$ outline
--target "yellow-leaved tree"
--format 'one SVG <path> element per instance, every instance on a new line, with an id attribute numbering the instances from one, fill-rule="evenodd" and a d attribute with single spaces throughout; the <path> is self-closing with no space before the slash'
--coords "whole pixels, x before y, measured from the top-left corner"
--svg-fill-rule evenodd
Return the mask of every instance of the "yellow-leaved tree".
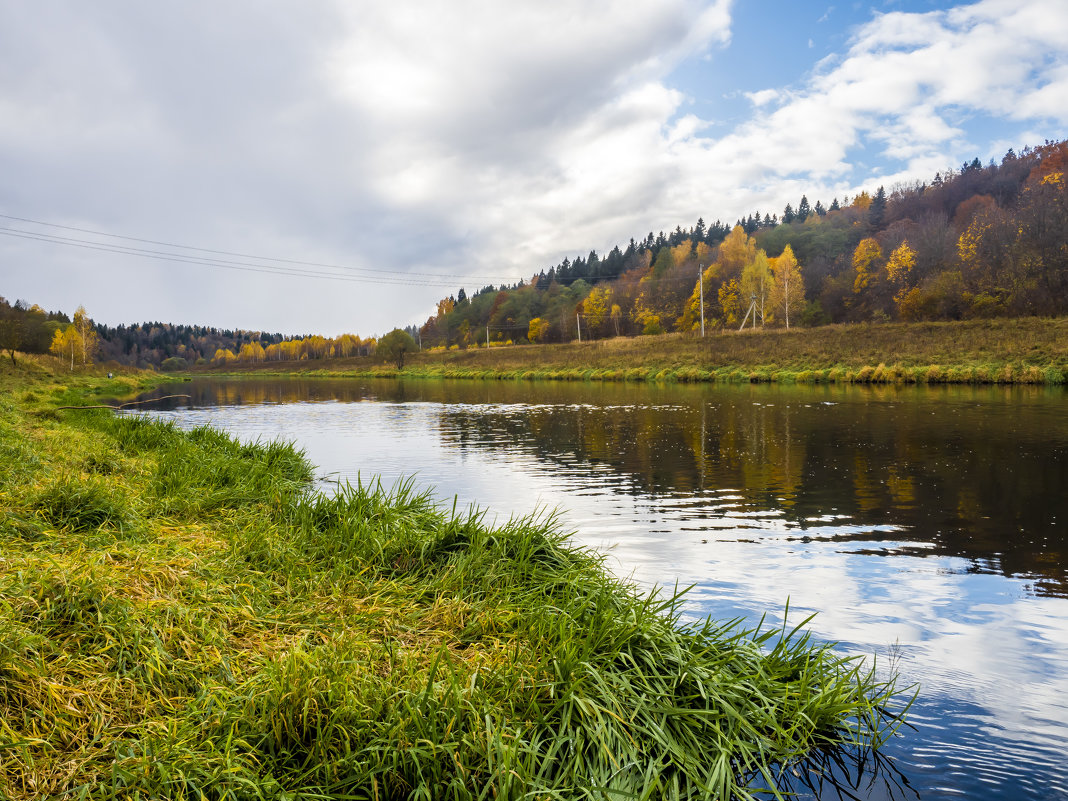
<path id="1" fill-rule="evenodd" d="M 786 327 L 790 327 L 791 314 L 797 320 L 804 303 L 804 285 L 800 266 L 789 243 L 781 255 L 772 261 L 771 269 L 773 274 L 773 281 L 770 294 L 770 304 L 775 314 L 783 316 Z"/>
<path id="2" fill-rule="evenodd" d="M 745 231 L 740 225 L 736 225 L 719 246 L 717 262 L 718 267 L 717 274 L 721 280 L 740 279 L 745 266 L 755 260 L 757 250 L 755 240 L 747 235 Z"/>
<path id="3" fill-rule="evenodd" d="M 528 338 L 530 342 L 535 343 L 543 341 L 548 334 L 549 330 L 549 325 L 548 321 L 540 317 L 535 317 L 530 320 L 528 327 Z"/>
<path id="4" fill-rule="evenodd" d="M 73 325 L 77 332 L 82 365 L 84 366 L 92 363 L 92 358 L 96 353 L 99 342 L 96 330 L 86 311 L 85 306 L 79 305 L 75 313 Z"/>
<path id="5" fill-rule="evenodd" d="M 243 344 L 240 349 L 238 357 L 241 361 L 250 362 L 259 362 L 265 360 L 265 351 L 261 344 L 257 341 Z"/>
<path id="6" fill-rule="evenodd" d="M 343 358 L 352 356 L 357 354 L 361 344 L 360 337 L 350 334 L 343 334 L 335 339 L 333 348 L 335 356 Z"/>
<path id="7" fill-rule="evenodd" d="M 718 291 L 719 304 L 722 310 L 724 323 L 729 326 L 737 324 L 741 315 L 742 304 L 739 295 L 740 291 L 738 281 L 732 278 L 721 285 Z"/>
<path id="8" fill-rule="evenodd" d="M 868 237 L 859 242 L 852 257 L 852 262 L 855 273 L 854 286 L 854 294 L 860 295 L 868 288 L 878 271 L 877 261 L 882 258 L 882 250 L 878 242 L 873 238 Z"/>
<path id="9" fill-rule="evenodd" d="M 699 329 L 702 312 L 701 303 L 703 298 L 704 306 L 703 312 L 706 317 L 716 316 L 712 313 L 715 308 L 717 285 L 717 278 L 720 267 L 719 262 L 715 262 L 702 271 L 684 308 L 682 315 L 676 323 L 677 330 L 685 330 L 695 331 Z"/>
<path id="10" fill-rule="evenodd" d="M 212 363 L 216 365 L 225 365 L 237 361 L 238 356 L 231 351 L 232 350 L 219 348 L 216 351 L 212 359 Z"/>
<path id="11" fill-rule="evenodd" d="M 75 355 L 83 350 L 81 340 L 75 325 L 71 324 L 57 330 L 55 333 L 49 349 L 51 353 L 61 358 L 69 358 L 70 370 L 73 371 Z"/>
<path id="12" fill-rule="evenodd" d="M 891 254 L 886 265 L 887 276 L 890 284 L 895 288 L 894 301 L 899 310 L 904 299 L 908 293 L 911 285 L 912 274 L 916 260 L 916 253 L 909 245 L 905 239 Z"/>
<path id="13" fill-rule="evenodd" d="M 582 304 L 588 329 L 592 333 L 598 333 L 607 320 L 611 303 L 612 291 L 609 284 L 601 284 L 593 288 Z"/>
<path id="14" fill-rule="evenodd" d="M 741 276 L 740 287 L 743 303 L 747 299 L 755 299 L 757 311 L 760 317 L 761 325 L 765 323 L 765 307 L 773 282 L 773 278 L 767 256 L 763 249 L 758 249 L 753 258 L 744 268 Z"/>

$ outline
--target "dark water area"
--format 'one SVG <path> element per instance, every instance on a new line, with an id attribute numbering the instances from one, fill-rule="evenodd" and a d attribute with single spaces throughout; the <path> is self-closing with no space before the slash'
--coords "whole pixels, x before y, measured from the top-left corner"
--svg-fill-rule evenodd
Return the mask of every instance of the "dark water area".
<path id="1" fill-rule="evenodd" d="M 604 552 L 608 568 L 644 587 L 690 585 L 687 612 L 699 616 L 782 619 L 788 600 L 792 623 L 816 613 L 808 629 L 848 653 L 875 655 L 880 670 L 894 668 L 905 682 L 922 685 L 907 728 L 884 749 L 881 770 L 832 771 L 838 784 L 815 793 L 799 785 L 802 797 L 1035 799 L 1068 798 L 1068 393 L 1059 388 L 698 386 L 566 383 L 253 379 L 194 382 L 159 389 L 158 394 L 185 393 L 192 397 L 161 402 L 156 413 L 188 426 L 210 423 L 246 439 L 283 437 L 298 442 L 318 468 L 324 486 L 380 476 L 385 485 L 411 476 L 447 504 L 476 504 L 498 518 L 554 511 L 575 541 Z"/>

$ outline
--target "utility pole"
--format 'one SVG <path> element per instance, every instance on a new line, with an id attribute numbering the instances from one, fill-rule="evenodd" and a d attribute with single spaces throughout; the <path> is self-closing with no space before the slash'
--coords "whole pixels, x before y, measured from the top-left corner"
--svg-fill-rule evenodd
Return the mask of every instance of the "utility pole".
<path id="1" fill-rule="evenodd" d="M 751 312 L 753 315 L 753 327 L 755 330 L 756 324 L 756 296 L 754 293 L 751 297 L 751 303 L 740 327 L 739 332 L 743 330 Z"/>
<path id="2" fill-rule="evenodd" d="M 578 341 L 580 343 L 582 342 L 581 338 L 581 334 L 580 315 L 576 312 L 576 325 L 577 329 Z"/>
<path id="3" fill-rule="evenodd" d="M 700 292 L 700 310 L 701 332 L 701 337 L 704 338 L 705 334 L 704 308 L 703 291 L 703 265 L 699 265 L 698 279 Z"/>

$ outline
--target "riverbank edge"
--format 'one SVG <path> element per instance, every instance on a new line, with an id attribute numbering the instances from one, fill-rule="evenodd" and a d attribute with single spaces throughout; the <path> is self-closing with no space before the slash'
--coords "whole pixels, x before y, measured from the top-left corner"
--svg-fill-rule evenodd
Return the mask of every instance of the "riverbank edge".
<path id="1" fill-rule="evenodd" d="M 607 575 L 597 555 L 570 547 L 549 522 L 511 521 L 504 528 L 486 528 L 478 512 L 446 514 L 407 489 L 349 488 L 334 499 L 307 495 L 310 465 L 289 446 L 272 443 L 240 444 L 208 428 L 186 434 L 167 424 L 88 408 L 102 398 L 149 388 L 157 376 L 54 376 L 38 374 L 0 375 L 8 391 L 0 402 L 0 460 L 11 468 L 0 482 L 5 577 L 0 594 L 0 746 L 0 795 L 15 799 L 91 792 L 172 798 L 206 789 L 239 798 L 238 787 L 256 787 L 255 798 L 293 791 L 349 798 L 428 793 L 473 799 L 491 785 L 500 798 L 575 790 L 582 775 L 621 791 L 685 798 L 716 788 L 745 797 L 755 776 L 769 782 L 781 767 L 832 746 L 871 745 L 892 734 L 906 705 L 894 685 L 854 658 L 843 658 L 787 628 L 747 632 L 728 623 L 681 624 L 678 594 L 652 600 Z M 345 758 L 358 741 L 362 775 Z M 514 585 L 519 596 L 500 601 L 501 585 Z M 700 747 L 692 751 L 673 745 L 678 734 Z"/>
<path id="2" fill-rule="evenodd" d="M 768 367 L 756 368 L 726 367 L 709 370 L 694 367 L 558 368 L 491 370 L 450 366 L 397 368 L 386 366 L 357 370 L 302 367 L 299 361 L 290 369 L 254 369 L 239 371 L 184 372 L 169 374 L 180 377 L 208 376 L 224 378 L 247 378 L 257 376 L 295 376 L 333 378 L 391 378 L 508 381 L 567 381 L 661 383 L 713 383 L 736 384 L 753 383 L 817 385 L 982 385 L 1057 386 L 1068 385 L 1068 369 L 1057 366 L 1043 367 L 1008 363 L 983 366 L 958 366 L 930 365 L 910 368 L 897 364 L 866 365 L 855 370 L 841 367 L 795 371 Z"/>
<path id="3" fill-rule="evenodd" d="M 216 366 L 189 372 L 194 375 L 301 374 L 336 377 L 394 377 L 484 380 L 531 380 L 710 383 L 1068 385 L 1068 318 L 1024 318 L 1020 319 L 925 323 L 848 324 L 802 329 L 715 333 L 704 339 L 680 334 L 571 343 L 443 350 L 409 354 L 402 369 L 372 358 L 332 359 Z"/>

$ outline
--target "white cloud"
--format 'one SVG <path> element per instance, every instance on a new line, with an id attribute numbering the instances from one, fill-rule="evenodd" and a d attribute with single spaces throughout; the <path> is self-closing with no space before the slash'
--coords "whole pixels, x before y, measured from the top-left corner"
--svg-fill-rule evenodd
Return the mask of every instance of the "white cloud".
<path id="1" fill-rule="evenodd" d="M 767 89 L 745 94 L 754 105 L 759 108 L 779 99 L 780 95 L 779 91 L 775 89 Z"/>
<path id="2" fill-rule="evenodd" d="M 948 11 L 882 14 L 856 31 L 847 51 L 818 63 L 803 84 L 747 92 L 752 116 L 732 129 L 709 125 L 672 82 L 676 66 L 730 58 L 730 0 L 551 2 L 522 6 L 477 2 L 363 5 L 324 1 L 294 10 L 289 4 L 221 5 L 202 1 L 173 6 L 45 0 L 0 8 L 0 211 L 206 247 L 399 271 L 441 272 L 519 278 L 591 248 L 602 250 L 647 231 L 778 208 L 802 194 L 826 200 L 890 176 L 923 176 L 987 147 L 972 131 L 981 115 L 1018 126 L 1016 147 L 1062 134 L 1068 122 L 1068 10 L 1043 2 L 982 2 Z M 443 287 L 344 287 L 196 269 L 163 268 L 114 258 L 106 261 L 4 240 L 6 293 L 64 308 L 82 303 L 111 323 L 142 316 L 286 330 L 372 331 L 424 317 Z M 99 275 L 109 275 L 122 292 L 102 291 Z M 717 96 L 733 87 L 710 84 Z"/>
<path id="3" fill-rule="evenodd" d="M 970 119 L 980 115 L 1046 127 L 1048 132 L 1037 140 L 1019 141 L 1015 145 L 1034 144 L 1064 131 L 1068 119 L 1068 9 L 1036 0 L 1024 3 L 990 0 L 944 12 L 916 13 L 897 12 L 879 15 L 856 32 L 847 53 L 821 62 L 805 85 L 788 92 L 772 89 L 748 95 L 757 107 L 753 118 L 710 145 L 715 164 L 732 166 L 713 168 L 717 182 L 737 182 L 755 194 L 782 185 L 777 201 L 796 200 L 795 184 L 814 194 L 853 191 L 890 173 L 896 177 L 929 178 L 931 165 L 957 164 L 954 154 L 986 148 L 984 143 L 970 141 Z M 873 161 L 894 164 L 897 170 L 858 170 L 851 154 L 863 146 Z"/>

